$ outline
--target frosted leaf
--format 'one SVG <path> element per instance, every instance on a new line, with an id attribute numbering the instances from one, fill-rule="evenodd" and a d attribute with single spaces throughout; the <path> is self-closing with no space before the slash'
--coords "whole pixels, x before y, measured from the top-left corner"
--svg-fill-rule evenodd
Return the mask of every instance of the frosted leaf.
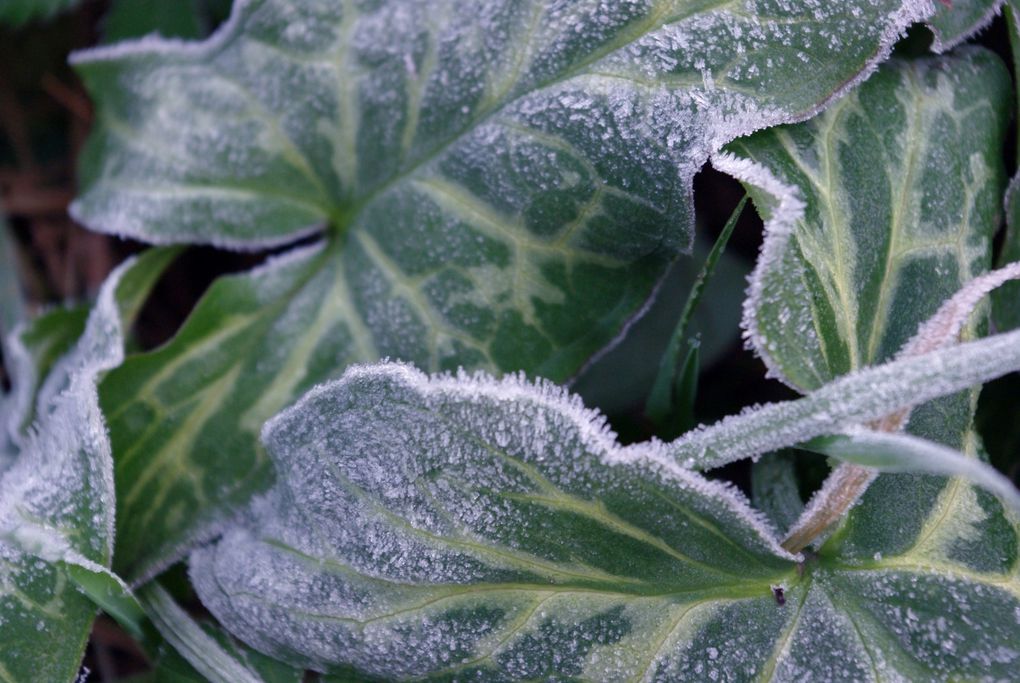
<path id="1" fill-rule="evenodd" d="M 182 609 L 158 582 L 153 582 L 139 590 L 140 600 L 153 624 L 160 634 L 187 663 L 183 666 L 188 673 L 195 672 L 203 680 L 213 683 L 266 683 L 244 657 L 238 657 L 239 652 L 204 629 Z M 295 676 L 284 668 L 284 673 L 292 674 L 286 678 L 294 680 Z M 272 667 L 277 673 L 282 667 Z M 171 660 L 170 666 L 180 664 Z"/>
<path id="2" fill-rule="evenodd" d="M 991 237 L 998 226 L 1004 177 L 1000 154 L 1009 118 L 1009 76 L 997 56 L 974 47 L 947 57 L 889 62 L 859 89 L 816 118 L 802 124 L 771 129 L 733 143 L 728 150 L 744 159 L 740 162 L 723 159 L 723 170 L 729 170 L 750 188 L 758 208 L 768 217 L 766 240 L 751 282 L 743 323 L 750 343 L 775 376 L 802 391 L 813 389 L 844 373 L 891 358 L 945 300 L 989 267 Z"/>
<path id="3" fill-rule="evenodd" d="M 986 463 L 935 443 L 904 434 L 881 432 L 857 428 L 848 430 L 845 434 L 819 438 L 802 445 L 805 449 L 816 451 L 843 461 L 878 471 L 891 472 L 909 472 L 961 477 L 997 496 L 1020 515 L 1020 494 L 1010 480 Z"/>
<path id="4" fill-rule="evenodd" d="M 556 674 L 597 680 L 638 675 L 670 654 L 669 633 L 684 615 L 725 609 L 731 591 L 754 604 L 772 604 L 771 586 L 792 575 L 794 558 L 779 549 L 772 533 L 734 489 L 673 465 L 656 445 L 621 448 L 598 416 L 556 387 L 512 377 L 497 381 L 482 376 L 428 377 L 405 365 L 354 366 L 338 381 L 320 386 L 266 425 L 262 437 L 277 467 L 278 482 L 217 544 L 192 554 L 190 575 L 203 601 L 231 632 L 262 651 L 295 664 L 328 671 L 349 663 L 365 673 L 392 679 L 440 673 L 454 677 L 544 678 Z"/>
<path id="5" fill-rule="evenodd" d="M 712 151 L 739 134 L 810 115 L 872 71 L 905 27 L 933 11 L 928 0 L 860 0 L 832 5 L 811 0 L 695 6 L 674 2 L 583 0 L 384 0 L 377 2 L 236 1 L 231 20 L 203 44 L 148 39 L 79 54 L 73 59 L 97 102 L 97 127 L 89 145 L 89 168 L 72 212 L 90 227 L 154 242 L 204 242 L 243 250 L 282 244 L 322 231 L 322 249 L 298 251 L 261 271 L 220 281 L 169 346 L 128 362 L 103 384 L 113 440 L 126 496 L 119 498 L 118 570 L 134 578 L 148 576 L 178 556 L 271 481 L 269 462 L 256 446 L 259 425 L 316 383 L 338 376 L 348 364 L 395 357 L 432 372 L 465 367 L 567 380 L 618 336 L 646 304 L 669 264 L 691 243 L 691 178 Z M 799 77 L 810 62 L 812 79 Z"/>
<path id="6" fill-rule="evenodd" d="M 912 680 L 1005 679 L 1020 662 L 1015 636 L 1020 621 L 1020 582 L 1013 568 L 970 566 L 916 547 L 860 562 L 836 552 L 795 559 L 777 548 L 773 532 L 733 489 L 675 466 L 660 443 L 620 447 L 599 416 L 552 384 L 466 375 L 429 377 L 404 364 L 350 367 L 341 380 L 322 385 L 265 425 L 263 440 L 277 467 L 278 481 L 214 544 L 191 553 L 191 578 L 203 602 L 232 634 L 269 655 L 302 667 L 396 680 L 544 680 L 562 676 L 595 681 L 644 680 Z M 932 543 L 951 536 L 934 529 Z"/>
<path id="7" fill-rule="evenodd" d="M 728 150 L 740 158 L 721 157 L 720 164 L 750 187 L 757 206 L 768 219 L 766 238 L 746 301 L 744 325 L 749 341 L 775 376 L 805 392 L 834 378 L 895 356 L 928 351 L 959 337 L 972 338 L 984 329 L 984 314 L 970 316 L 970 310 L 1004 274 L 982 276 L 990 264 L 991 238 L 999 224 L 999 197 L 1005 179 L 1000 154 L 1008 121 L 1009 80 L 998 58 L 985 51 L 968 47 L 946 57 L 889 61 L 861 88 L 809 123 L 768 130 L 733 143 Z M 973 416 L 972 397 L 962 393 L 927 404 L 915 400 L 875 425 L 887 430 L 899 429 L 908 415 L 910 433 L 964 451 Z M 924 517 L 942 480 L 892 478 L 900 490 L 893 497 L 871 499 L 876 519 L 902 512 L 893 509 L 901 500 L 916 499 L 915 517 Z M 827 495 L 854 500 L 873 477 L 842 466 L 835 474 L 843 484 L 857 486 L 852 492 L 830 481 L 809 510 L 836 509 Z M 796 529 L 814 529 L 821 520 L 803 517 Z"/>
<path id="8" fill-rule="evenodd" d="M 95 387 L 98 376 L 121 361 L 123 354 L 123 316 L 167 263 L 168 252 L 155 250 L 119 267 L 105 282 L 80 338 L 48 368 L 37 395 L 27 394 L 32 420 L 29 430 L 12 429 L 11 463 L 0 474 L 0 643 L 0 672 L 13 680 L 72 680 L 78 669 L 87 634 L 96 610 L 94 603 L 76 590 L 64 568 L 71 564 L 90 572 L 105 573 L 111 558 L 113 539 L 114 488 L 110 446 Z M 37 320 L 11 346 L 25 352 L 18 362 L 34 371 L 13 373 L 15 383 L 40 376 L 33 362 L 47 354 L 33 357 L 19 341 L 41 331 Z"/>
<path id="9" fill-rule="evenodd" d="M 936 313 L 921 326 L 915 336 L 906 343 L 899 353 L 899 357 L 906 357 L 949 346 L 956 342 L 980 302 L 991 292 L 1001 287 L 1009 281 L 1020 279 L 1020 260 L 978 277 L 967 283 L 961 290 L 942 305 Z"/>

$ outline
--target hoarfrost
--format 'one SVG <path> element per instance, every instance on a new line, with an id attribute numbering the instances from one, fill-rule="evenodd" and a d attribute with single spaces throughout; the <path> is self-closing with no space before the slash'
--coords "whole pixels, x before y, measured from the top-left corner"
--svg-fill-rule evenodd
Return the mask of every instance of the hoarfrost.
<path id="1" fill-rule="evenodd" d="M 112 555 L 114 495 L 110 446 L 99 404 L 96 382 L 99 374 L 119 363 L 123 356 L 123 334 L 115 289 L 132 262 L 121 265 L 105 282 L 82 336 L 73 349 L 53 368 L 37 398 L 36 418 L 16 449 L 13 462 L 0 476 L 0 559 L 5 567 L 0 572 L 0 637 L 20 640 L 25 646 L 0 653 L 0 661 L 7 670 L 25 671 L 27 657 L 33 660 L 33 672 L 44 678 L 58 680 L 68 674 L 59 667 L 70 666 L 77 670 L 77 661 L 64 662 L 50 650 L 55 639 L 68 646 L 63 655 L 73 660 L 80 654 L 69 644 L 80 641 L 95 612 L 93 604 L 70 587 L 64 572 L 52 563 L 76 564 L 91 572 L 106 573 Z M 39 642 L 24 639 L 27 625 L 42 624 Z M 26 372 L 14 375 L 17 382 L 26 379 Z"/>
<path id="2" fill-rule="evenodd" d="M 298 664 L 326 671 L 345 661 L 376 675 L 404 677 L 449 669 L 460 671 L 483 654 L 487 667 L 541 677 L 542 652 L 555 633 L 564 668 L 591 673 L 635 665 L 624 653 L 663 626 L 670 612 L 631 611 L 626 606 L 646 588 L 675 586 L 680 592 L 755 581 L 769 605 L 775 576 L 797 558 L 779 549 L 774 532 L 735 490 L 671 463 L 659 443 L 621 449 L 602 418 L 557 386 L 513 376 L 498 380 L 466 373 L 429 377 L 405 364 L 350 367 L 341 380 L 320 386 L 264 426 L 263 439 L 277 466 L 278 483 L 219 543 L 192 554 L 191 575 L 203 601 L 232 632 L 259 649 Z M 724 545 L 709 528 L 726 529 Z"/>
<path id="3" fill-rule="evenodd" d="M 459 367 L 518 370 L 565 381 L 641 313 L 671 261 L 691 244 L 693 218 L 692 178 L 711 152 L 733 137 L 765 126 L 808 117 L 869 74 L 909 23 L 931 14 L 932 4 L 924 0 L 861 0 L 837 6 L 813 1 L 697 5 L 630 1 L 400 0 L 318 3 L 283 0 L 240 0 L 227 23 L 207 42 L 191 44 L 152 39 L 76 54 L 73 60 L 97 101 L 96 167 L 71 211 L 90 227 L 156 242 L 206 242 L 242 250 L 290 242 L 329 223 L 341 234 L 274 305 L 278 321 L 302 319 L 320 357 L 334 362 L 317 364 L 274 343 L 279 326 L 251 326 L 251 350 L 216 368 L 260 398 L 254 408 L 230 394 L 214 410 L 224 438 L 201 439 L 186 453 L 173 440 L 187 430 L 155 429 L 156 418 L 115 425 L 114 433 L 133 443 L 155 434 L 144 449 L 172 481 L 165 487 L 195 495 L 150 503 L 143 492 L 123 501 L 120 557 L 132 579 L 159 571 L 195 538 L 210 538 L 218 521 L 271 482 L 260 452 L 248 478 L 226 476 L 220 445 L 225 440 L 256 453 L 257 426 L 313 383 L 330 378 L 345 364 L 395 357 L 434 372 Z M 181 343 L 163 351 L 178 361 L 195 347 Z M 308 302 L 328 301 L 318 317 L 300 315 Z M 799 78 L 806 59 L 814 68 L 812 79 Z M 230 291 L 262 286 L 256 277 Z M 181 416 L 178 425 L 207 424 Z"/>

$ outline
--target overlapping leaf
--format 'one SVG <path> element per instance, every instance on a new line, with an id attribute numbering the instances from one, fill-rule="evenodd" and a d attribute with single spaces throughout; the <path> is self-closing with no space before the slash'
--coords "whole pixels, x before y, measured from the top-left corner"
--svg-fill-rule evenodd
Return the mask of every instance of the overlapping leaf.
<path id="1" fill-rule="evenodd" d="M 1003 178 L 1000 155 L 1011 95 L 1002 65 L 989 53 L 972 48 L 946 58 L 890 63 L 858 91 L 812 122 L 765 132 L 734 144 L 734 150 L 767 167 L 781 186 L 796 187 L 807 205 L 803 219 L 790 226 L 782 215 L 775 218 L 753 281 L 745 319 L 753 343 L 773 372 L 799 388 L 810 388 L 834 376 L 892 356 L 954 290 L 989 266 L 991 237 L 997 227 Z M 849 522 L 855 536 L 890 553 L 884 519 L 900 519 L 900 548 L 907 547 L 934 506 L 944 479 L 883 476 Z M 909 423 L 910 432 L 961 450 L 974 445 L 970 433 L 974 395 L 962 394 L 916 408 Z M 775 205 L 776 188 L 764 188 L 775 196 L 758 191 L 759 206 Z M 901 509 L 903 500 L 916 501 L 909 514 Z"/>
<path id="2" fill-rule="evenodd" d="M 323 671 L 351 663 L 365 673 L 385 677 L 498 675 L 519 680 L 566 674 L 591 679 L 634 677 L 679 666 L 710 657 L 691 638 L 754 614 L 758 633 L 775 636 L 790 616 L 773 601 L 770 585 L 793 577 L 793 564 L 734 490 L 673 465 L 652 447 L 622 450 L 595 415 L 551 385 L 530 386 L 517 379 L 428 378 L 404 365 L 353 367 L 341 380 L 313 391 L 266 426 L 265 441 L 277 464 L 279 481 L 254 510 L 250 522 L 229 530 L 217 545 L 193 554 L 191 576 L 204 602 L 232 632 L 270 655 Z M 748 651 L 739 666 L 755 668 L 771 651 Z"/>
<path id="3" fill-rule="evenodd" d="M 1010 111 L 1010 85 L 1006 71 L 994 54 L 969 48 L 954 56 L 888 64 L 854 93 L 808 123 L 772 129 L 735 142 L 730 150 L 767 168 L 782 186 L 795 188 L 805 205 L 804 218 L 789 226 L 784 219 L 774 221 L 753 279 L 744 322 L 755 348 L 775 375 L 801 390 L 813 389 L 849 371 L 891 358 L 948 297 L 989 266 L 991 238 L 997 230 L 1004 176 L 1000 152 Z M 755 189 L 756 204 L 767 213 L 776 204 L 767 187 Z"/>
<path id="4" fill-rule="evenodd" d="M 998 582 L 961 567 L 961 575 L 926 570 L 922 559 L 850 562 L 838 555 L 809 558 L 803 574 L 738 492 L 674 464 L 672 445 L 618 446 L 599 417 L 553 386 L 466 376 L 429 378 L 406 366 L 384 364 L 351 368 L 341 380 L 319 387 L 265 426 L 264 439 L 279 471 L 278 482 L 217 544 L 192 554 L 190 575 L 204 603 L 230 631 L 266 654 L 322 671 L 348 668 L 389 681 L 414 678 L 519 680 L 571 675 L 584 680 L 799 680 L 807 671 L 824 680 L 878 680 L 878 675 L 916 679 L 1005 677 L 1020 661 L 1013 644 L 1020 598 L 1013 577 Z M 908 374 L 889 372 L 901 384 L 898 396 L 879 390 L 888 412 L 902 403 L 914 381 Z M 957 352 L 964 356 L 1003 355 L 990 338 Z M 754 412 L 733 419 L 730 432 L 755 426 Z M 803 429 L 786 429 L 787 445 L 803 437 Z M 810 396 L 799 401 L 824 416 Z M 1019 351 L 1006 363 L 1020 368 Z M 1004 339 L 1016 348 L 1017 333 Z"/>
<path id="5" fill-rule="evenodd" d="M 1000 155 L 1010 96 L 1002 67 L 990 54 L 968 49 L 951 57 L 887 65 L 858 92 L 809 124 L 766 132 L 735 144 L 734 150 L 763 166 L 733 166 L 759 188 L 759 205 L 774 218 L 757 272 L 746 320 L 755 346 L 775 373 L 797 387 L 811 388 L 833 376 L 891 357 L 953 290 L 987 268 L 1003 182 Z M 818 593 L 838 615 L 843 641 L 855 644 L 862 679 L 893 669 L 907 678 L 1004 677 L 1020 656 L 1014 648 L 997 651 L 984 639 L 1018 632 L 1018 521 L 998 500 L 960 480 L 916 475 L 881 475 L 819 552 Z M 914 408 L 908 430 L 978 457 L 980 448 L 971 426 L 975 392 L 966 392 Z M 802 219 L 791 225 L 799 204 L 789 193 L 795 187 L 806 206 Z M 978 604 L 985 622 L 980 631 L 967 631 Z M 977 315 L 965 334 L 974 335 L 983 325 Z M 808 624 L 820 618 L 808 611 Z"/>
<path id="6" fill-rule="evenodd" d="M 77 66 L 97 99 L 100 124 L 87 155 L 84 191 L 72 211 L 89 226 L 153 241 L 198 241 L 245 249 L 287 242 L 325 225 L 326 243 L 260 272 L 220 282 L 168 348 L 128 362 L 103 388 L 104 407 L 110 412 L 122 499 L 118 566 L 136 576 L 149 573 L 191 540 L 207 534 L 222 512 L 268 484 L 268 465 L 254 438 L 260 423 L 312 384 L 338 374 L 348 362 L 394 356 L 434 370 L 459 366 L 522 370 L 562 381 L 610 341 L 643 304 L 673 256 L 690 241 L 690 179 L 712 148 L 752 128 L 806 116 L 873 64 L 907 24 L 931 11 L 928 2 L 884 0 L 832 6 L 806 1 L 757 3 L 470 1 L 296 2 L 281 0 L 238 1 L 231 21 L 207 43 L 189 46 L 152 40 L 80 55 Z M 809 64 L 813 78 L 796 77 Z"/>
<path id="7" fill-rule="evenodd" d="M 113 483 L 110 447 L 99 405 L 96 383 L 99 374 L 119 362 L 123 355 L 123 318 L 145 292 L 174 250 L 152 251 L 116 271 L 104 285 L 79 341 L 53 364 L 31 403 L 10 404 L 13 410 L 35 410 L 31 428 L 17 435 L 10 465 L 0 475 L 0 643 L 0 678 L 7 680 L 74 680 L 96 608 L 92 601 L 76 589 L 66 570 L 68 564 L 101 571 L 110 564 L 113 541 Z M 7 360 L 15 364 L 33 362 L 27 351 Z M 34 373 L 13 372 L 15 382 Z M 21 424 L 23 415 L 11 415 L 11 424 Z"/>

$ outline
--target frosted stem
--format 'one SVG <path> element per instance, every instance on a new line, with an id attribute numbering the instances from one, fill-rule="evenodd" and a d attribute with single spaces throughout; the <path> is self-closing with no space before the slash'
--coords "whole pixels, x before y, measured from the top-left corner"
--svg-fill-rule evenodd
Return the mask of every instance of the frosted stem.
<path id="1" fill-rule="evenodd" d="M 791 529 L 782 543 L 783 548 L 792 553 L 799 553 L 821 535 L 835 522 L 839 520 L 864 492 L 877 475 L 876 471 L 870 468 L 843 463 L 836 467 L 813 498 L 798 521 Z"/>
<path id="2" fill-rule="evenodd" d="M 813 497 L 782 543 L 783 548 L 792 553 L 799 553 L 827 530 L 832 525 L 841 519 L 866 490 L 877 474 L 874 469 L 845 463 L 836 467 Z M 931 352 L 945 347 L 957 341 L 970 315 L 984 296 L 1007 281 L 1020 278 L 1020 262 L 1015 262 L 972 280 L 955 295 L 944 303 L 932 318 L 921 325 L 916 335 L 904 345 L 897 358 L 904 358 Z M 902 429 L 910 415 L 910 409 L 902 409 L 870 424 L 871 429 L 891 433 Z"/>

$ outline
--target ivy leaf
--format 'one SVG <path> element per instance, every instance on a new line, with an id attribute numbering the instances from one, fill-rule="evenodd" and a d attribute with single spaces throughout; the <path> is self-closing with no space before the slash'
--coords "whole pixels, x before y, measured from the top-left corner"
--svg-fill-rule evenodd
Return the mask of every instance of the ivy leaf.
<path id="1" fill-rule="evenodd" d="M 768 130 L 733 143 L 729 150 L 766 168 L 782 188 L 765 187 L 765 181 L 748 176 L 757 208 L 773 218 L 751 286 L 743 325 L 772 374 L 802 391 L 813 389 L 847 372 L 891 358 L 941 304 L 989 266 L 991 238 L 998 226 L 1004 175 L 1000 155 L 1009 118 L 1010 84 L 1006 70 L 995 55 L 974 47 L 943 58 L 890 62 L 859 89 L 810 122 Z M 788 194 L 793 187 L 804 207 L 803 217 L 792 224 L 775 213 L 777 194 Z"/>
<path id="2" fill-rule="evenodd" d="M 754 274 L 743 322 L 753 344 L 773 374 L 803 391 L 894 355 L 946 299 L 990 266 L 992 237 L 998 226 L 1004 175 L 1001 158 L 1011 96 L 1007 74 L 997 57 L 979 48 L 966 48 L 946 57 L 890 62 L 856 92 L 811 122 L 764 132 L 732 144 L 746 164 L 762 166 L 760 175 L 750 168 L 735 170 L 754 186 L 755 205 L 772 217 L 762 254 Z M 889 474 L 871 485 L 876 490 L 846 520 L 862 544 L 870 533 L 877 553 L 891 551 L 876 539 L 889 539 L 884 519 L 901 518 L 899 547 L 906 547 L 933 509 L 946 479 Z M 912 434 L 975 455 L 971 432 L 975 394 L 967 392 L 915 407 L 907 428 Z M 985 325 L 976 315 L 964 335 L 974 337 Z M 915 502 L 908 515 L 903 500 Z"/>
<path id="3" fill-rule="evenodd" d="M 859 367 L 891 357 L 949 295 L 988 267 L 1003 178 L 1000 156 L 1011 91 L 1000 63 L 988 53 L 968 48 L 946 58 L 890 63 L 851 97 L 810 123 L 757 135 L 732 146 L 743 160 L 722 159 L 738 176 L 758 187 L 756 203 L 771 219 L 746 318 L 755 346 L 775 373 L 798 388 L 811 388 L 840 373 L 853 373 L 836 385 L 876 371 Z M 1019 655 L 1014 648 L 994 650 L 1016 632 L 1019 578 L 1017 572 L 1018 524 L 997 499 L 956 478 L 900 474 L 879 476 L 811 561 L 835 613 L 829 621 L 843 624 L 846 642 L 857 643 L 856 672 L 838 677 L 867 679 L 892 668 L 908 679 L 1007 678 Z M 972 427 L 975 392 L 964 392 L 913 408 L 910 432 L 980 458 L 981 448 Z M 984 345 L 995 337 L 913 359 L 902 358 L 882 368 L 927 358 L 934 361 Z M 972 337 L 984 327 L 978 315 L 964 333 Z M 916 384 L 918 402 L 931 400 L 933 393 Z M 795 347 L 788 330 L 799 330 L 799 347 Z M 985 622 L 975 629 L 974 615 L 980 613 Z M 790 268 L 785 279 L 776 278 L 781 267 Z"/>
<path id="4" fill-rule="evenodd" d="M 735 490 L 674 465 L 667 445 L 652 443 L 620 448 L 597 415 L 552 385 L 460 375 L 429 378 L 405 365 L 351 367 L 341 380 L 318 387 L 266 425 L 263 436 L 280 474 L 275 486 L 215 544 L 192 553 L 191 576 L 201 599 L 227 629 L 255 648 L 296 665 L 329 672 L 353 666 L 360 674 L 389 680 L 481 678 L 519 680 L 566 676 L 587 680 L 799 680 L 808 670 L 822 680 L 1005 678 L 1020 662 L 1014 643 L 1020 580 L 987 572 L 930 568 L 915 556 L 848 562 L 838 555 L 809 556 L 800 567 L 778 546 L 772 531 Z"/>
<path id="5" fill-rule="evenodd" d="M 462 677 L 498 671 L 511 678 L 542 678 L 555 674 L 597 679 L 637 676 L 681 655 L 690 630 L 715 629 L 749 614 L 761 615 L 755 632 L 777 634 L 788 614 L 775 606 L 770 586 L 795 576 L 793 562 L 736 490 L 674 466 L 653 445 L 621 449 L 598 416 L 551 384 L 530 385 L 517 378 L 429 378 L 405 365 L 351 367 L 340 380 L 316 389 L 266 425 L 263 437 L 277 467 L 278 481 L 243 524 L 228 529 L 216 545 L 192 554 L 191 577 L 204 603 L 230 631 L 263 652 L 301 666 L 328 671 L 350 664 L 366 673 L 391 679 L 433 674 Z"/>
<path id="6" fill-rule="evenodd" d="M 21 434 L 11 464 L 0 475 L 0 643 L 0 677 L 11 680 L 74 680 L 96 608 L 90 599 L 76 589 L 67 567 L 73 566 L 100 573 L 110 564 L 113 541 L 113 484 L 110 446 L 99 407 L 96 383 L 98 376 L 123 358 L 123 313 L 140 295 L 135 286 L 154 280 L 176 250 L 154 250 L 117 269 L 106 281 L 79 341 L 53 364 L 37 392 L 32 428 Z M 15 364 L 32 362 L 28 353 L 12 358 Z M 14 380 L 33 374 L 15 371 Z"/>
<path id="7" fill-rule="evenodd" d="M 349 362 L 396 357 L 432 371 L 459 367 L 516 370 L 564 381 L 611 341 L 642 308 L 671 261 L 691 243 L 691 178 L 718 145 L 753 128 L 805 117 L 870 70 L 904 28 L 932 10 L 927 2 L 892 0 L 835 5 L 800 0 L 777 7 L 602 2 L 412 1 L 301 3 L 285 0 L 237 1 L 231 20 L 208 41 L 189 45 L 152 39 L 79 54 L 74 61 L 97 102 L 98 125 L 85 156 L 82 192 L 71 212 L 90 227 L 154 242 L 202 242 L 244 250 L 282 244 L 322 230 L 323 245 L 293 254 L 261 272 L 221 281 L 167 348 L 127 362 L 102 388 L 118 460 L 118 570 L 136 578 L 152 575 L 197 539 L 208 538 L 227 513 L 267 486 L 272 477 L 255 435 L 262 422 L 316 383 L 338 375 Z M 796 77 L 810 63 L 813 79 Z"/>

